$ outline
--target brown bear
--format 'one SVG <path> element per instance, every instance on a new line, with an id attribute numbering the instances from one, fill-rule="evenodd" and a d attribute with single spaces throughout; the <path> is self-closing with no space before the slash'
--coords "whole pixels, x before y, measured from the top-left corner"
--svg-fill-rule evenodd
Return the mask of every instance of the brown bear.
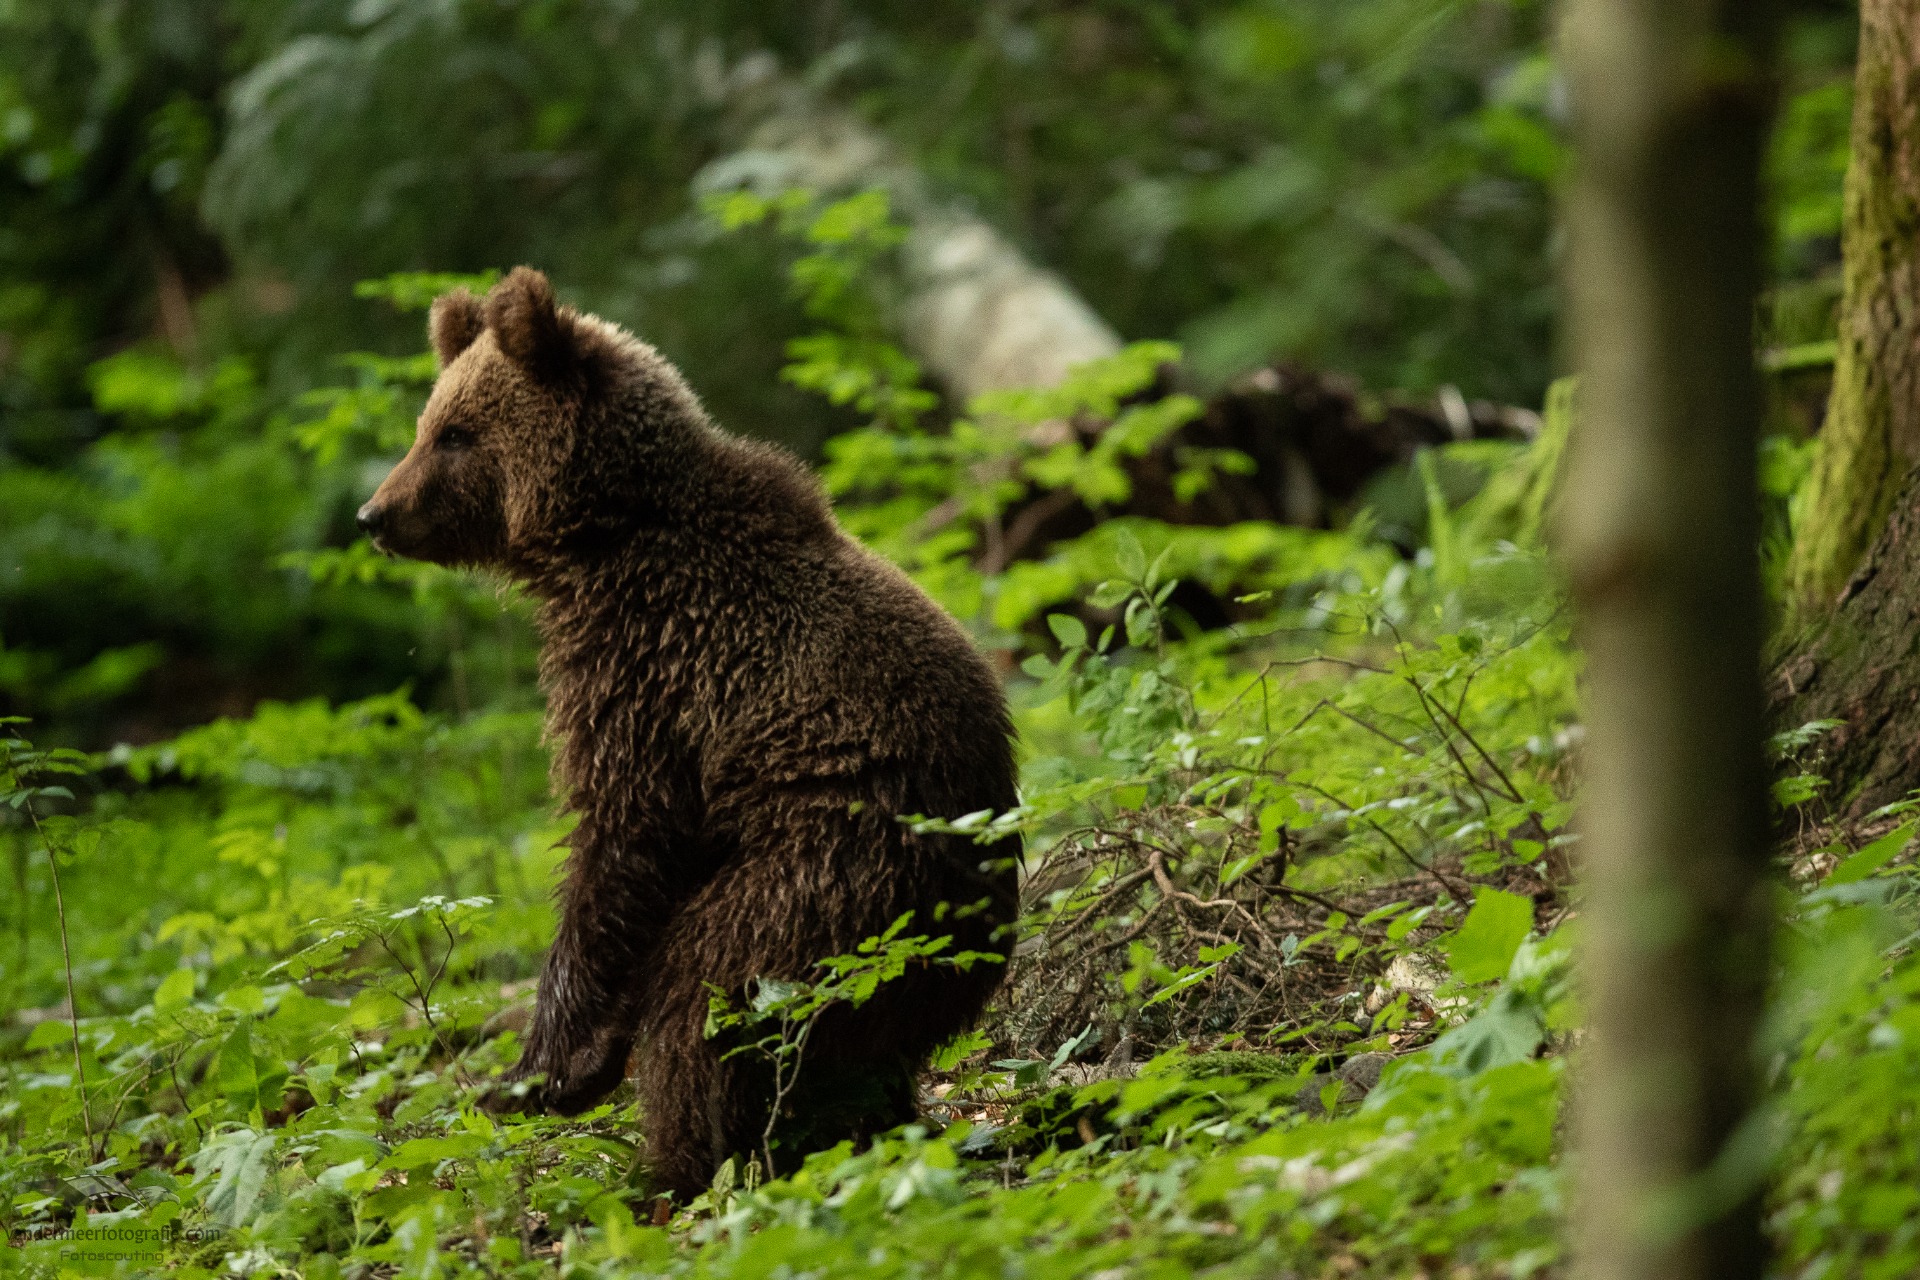
<path id="1" fill-rule="evenodd" d="M 359 513 L 359 523 L 387 553 L 504 571 L 536 596 L 557 781 L 578 821 L 570 843 L 557 932 L 514 1080 L 532 1080 L 522 1105 L 568 1114 L 590 1107 L 622 1081 L 635 1038 L 646 1147 L 657 1185 L 687 1197 L 704 1187 L 729 1154 L 757 1151 L 771 1105 L 765 1075 L 703 1034 L 711 984 L 739 995 L 757 978 L 798 978 L 913 912 L 907 933 L 952 937 L 951 949 L 1005 953 L 1016 908 L 1016 838 L 991 843 L 915 830 L 903 815 L 949 818 L 1017 804 L 1009 714 L 996 676 L 960 627 L 900 572 L 841 531 L 813 475 L 787 451 L 718 430 L 673 365 L 617 326 L 557 304 L 544 275 L 518 267 L 481 299 L 460 290 L 435 301 L 428 329 L 441 368 L 410 450 Z M 1004 966 L 917 966 L 857 1009 L 841 1005 L 824 1016 L 806 1045 L 803 1078 L 880 1081 L 842 1122 L 811 1126 L 815 1144 L 874 1132 L 913 1117 L 912 1071 L 980 1013 Z"/>

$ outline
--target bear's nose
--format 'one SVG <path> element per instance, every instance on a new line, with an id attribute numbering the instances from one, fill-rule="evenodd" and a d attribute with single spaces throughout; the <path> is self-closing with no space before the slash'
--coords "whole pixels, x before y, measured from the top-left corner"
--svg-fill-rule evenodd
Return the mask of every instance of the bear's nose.
<path id="1" fill-rule="evenodd" d="M 386 523 L 387 509 L 370 500 L 360 508 L 356 515 L 356 522 L 361 531 L 369 535 L 377 535 Z"/>

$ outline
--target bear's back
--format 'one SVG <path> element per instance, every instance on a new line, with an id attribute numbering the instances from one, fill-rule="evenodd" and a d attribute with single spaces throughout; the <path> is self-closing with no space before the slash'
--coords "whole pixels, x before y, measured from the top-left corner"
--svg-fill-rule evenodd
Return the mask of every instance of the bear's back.
<path id="1" fill-rule="evenodd" d="M 729 641 L 745 657 L 724 682 L 731 708 L 716 708 L 722 720 L 762 743 L 738 742 L 735 749 L 748 752 L 768 741 L 836 742 L 846 755 L 908 773 L 932 793 L 914 797 L 927 811 L 955 817 L 952 806 L 1007 808 L 1014 802 L 1011 731 L 1000 681 L 964 629 L 903 572 L 840 528 L 811 472 L 784 450 L 728 438 L 724 446 L 734 453 L 735 499 L 753 503 L 758 536 L 726 540 L 716 579 L 726 599 L 721 611 L 741 633 Z"/>

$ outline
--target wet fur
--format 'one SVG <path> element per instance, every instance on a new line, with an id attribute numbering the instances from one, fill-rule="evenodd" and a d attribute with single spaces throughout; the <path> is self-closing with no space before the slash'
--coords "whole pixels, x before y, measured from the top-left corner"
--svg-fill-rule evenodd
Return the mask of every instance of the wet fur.
<path id="1" fill-rule="evenodd" d="M 558 788 L 578 818 L 560 896 L 561 919 L 516 1077 L 543 1076 L 532 1103 L 565 1114 L 588 1108 L 621 1081 L 635 1040 L 648 1155 L 659 1185 L 687 1197 L 704 1187 L 727 1154 L 755 1150 L 768 1114 L 762 1080 L 702 1037 L 710 981 L 737 993 L 755 976 L 800 977 L 912 910 L 911 933 L 953 934 L 953 949 L 1004 950 L 1015 907 L 1014 841 L 992 846 L 911 831 L 896 815 L 957 816 L 1016 803 L 1010 728 L 999 683 L 961 629 L 901 573 L 841 532 L 814 477 L 787 452 L 715 429 L 675 369 L 652 348 L 600 320 L 557 307 L 545 277 L 521 267 L 481 299 L 459 292 L 436 302 L 429 330 L 443 368 L 410 450 L 363 512 L 383 546 L 403 555 L 504 569 L 536 594 Z M 915 969 L 859 1010 L 836 1010 L 813 1034 L 805 1072 L 899 1078 L 973 1020 L 1002 976 L 1000 966 Z M 912 1117 L 910 1092 L 897 1088 L 837 1136 L 860 1136 Z"/>

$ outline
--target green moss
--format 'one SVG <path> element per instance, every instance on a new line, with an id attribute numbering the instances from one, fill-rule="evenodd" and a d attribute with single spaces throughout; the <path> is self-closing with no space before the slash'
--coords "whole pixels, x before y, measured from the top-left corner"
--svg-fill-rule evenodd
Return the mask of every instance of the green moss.
<path id="1" fill-rule="evenodd" d="M 1192 1078 L 1212 1078 L 1236 1076 L 1260 1082 L 1291 1078 L 1298 1074 L 1301 1063 L 1297 1056 L 1281 1056 L 1249 1051 L 1215 1051 L 1196 1055 L 1190 1059 L 1187 1071 Z"/>

